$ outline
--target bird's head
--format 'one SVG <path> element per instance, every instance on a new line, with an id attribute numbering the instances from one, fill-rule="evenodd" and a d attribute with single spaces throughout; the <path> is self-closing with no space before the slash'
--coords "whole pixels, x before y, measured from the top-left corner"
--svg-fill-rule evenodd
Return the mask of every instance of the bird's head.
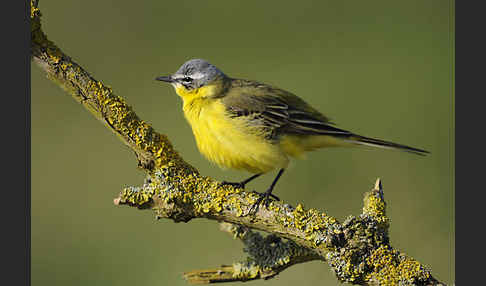
<path id="1" fill-rule="evenodd" d="M 205 97 L 212 97 L 216 96 L 221 92 L 225 79 L 227 78 L 225 74 L 216 67 L 203 59 L 191 59 L 183 64 L 173 75 L 157 77 L 156 80 L 167 82 L 171 84 L 175 89 L 178 95 L 182 97 L 184 100 Z"/>

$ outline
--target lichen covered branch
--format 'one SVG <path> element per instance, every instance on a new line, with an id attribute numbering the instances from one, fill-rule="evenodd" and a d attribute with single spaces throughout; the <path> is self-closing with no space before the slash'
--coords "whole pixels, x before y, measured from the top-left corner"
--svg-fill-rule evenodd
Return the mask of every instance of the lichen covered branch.
<path id="1" fill-rule="evenodd" d="M 34 61 L 46 72 L 48 77 L 70 94 L 113 132 L 136 153 L 141 167 L 149 171 L 153 169 L 170 163 L 177 164 L 179 168 L 189 172 L 197 171 L 184 161 L 173 148 L 166 136 L 158 133 L 147 123 L 140 119 L 124 99 L 114 94 L 110 87 L 95 79 L 47 38 L 41 28 L 40 11 L 32 0 L 31 5 L 31 53 Z"/>
<path id="2" fill-rule="evenodd" d="M 363 212 L 358 217 L 350 216 L 341 224 L 335 219 L 313 209 L 305 210 L 300 204 L 295 208 L 280 202 L 271 202 L 267 208 L 262 208 L 253 216 L 245 216 L 244 212 L 251 204 L 246 202 L 245 196 L 252 195 L 235 189 L 219 189 L 217 185 L 199 193 L 197 187 L 189 185 L 187 189 L 181 190 L 173 185 L 168 185 L 165 175 L 156 171 L 154 177 L 148 177 L 142 187 L 126 187 L 115 200 L 116 205 L 127 205 L 154 210 L 158 219 L 169 218 L 177 222 L 187 222 L 194 218 L 204 218 L 233 223 L 229 225 L 224 224 L 224 229 L 243 241 L 248 257 L 245 261 L 222 266 L 218 268 L 187 272 L 184 276 L 188 281 L 195 283 L 210 283 L 230 281 L 244 281 L 262 278 L 266 279 L 271 278 L 291 265 L 312 260 L 321 260 L 327 262 L 339 281 L 362 285 L 440 285 L 425 266 L 390 246 L 388 234 L 389 224 L 381 181 L 378 179 L 373 189 L 365 194 Z M 266 238 L 248 228 L 266 231 L 271 234 Z"/>
<path id="3" fill-rule="evenodd" d="M 314 209 L 305 209 L 300 203 L 296 208 L 282 202 L 272 202 L 266 207 L 260 207 L 254 215 L 247 215 L 249 208 L 258 198 L 255 194 L 230 186 L 224 186 L 211 178 L 203 176 L 177 153 L 166 136 L 158 133 L 146 122 L 140 119 L 124 99 L 114 94 L 112 89 L 94 78 L 49 40 L 41 28 L 40 13 L 35 0 L 31 0 L 31 58 L 46 72 L 47 76 L 70 94 L 135 152 L 139 167 L 147 173 L 147 178 L 141 187 L 126 187 L 115 200 L 115 204 L 132 206 L 142 209 L 152 209 L 158 219 L 163 218 L 186 222 L 194 218 L 203 218 L 226 222 L 225 229 L 241 240 L 248 257 L 244 261 L 214 269 L 188 272 L 184 276 L 191 282 L 206 283 L 270 278 L 292 265 L 313 260 L 326 261 L 341 282 L 365 285 L 375 284 L 386 285 L 438 285 L 437 281 L 423 265 L 390 246 L 388 235 L 389 223 L 385 213 L 385 203 L 379 179 L 373 190 L 365 195 L 363 213 L 357 217 L 351 216 L 341 223 L 333 217 Z M 253 230 L 265 231 L 270 234 L 265 237 Z"/>
<path id="4" fill-rule="evenodd" d="M 289 239 L 302 246 L 307 247 L 322 256 L 335 249 L 341 242 L 343 233 L 342 227 L 336 219 L 314 209 L 305 210 L 301 204 L 295 208 L 282 202 L 270 202 L 267 207 L 260 207 L 257 212 L 251 215 L 247 215 L 250 207 L 259 198 L 256 194 L 227 186 L 221 186 L 219 182 L 196 174 L 189 174 L 183 177 L 178 175 L 176 167 L 165 166 L 149 175 L 141 187 L 129 187 L 124 189 L 114 203 L 120 205 L 128 205 L 143 208 L 151 208 L 155 210 L 157 218 L 170 218 L 177 222 L 183 221 L 187 222 L 194 218 L 205 218 L 233 223 L 275 234 L 281 237 Z"/>
<path id="5" fill-rule="evenodd" d="M 220 224 L 221 230 L 228 232 L 243 242 L 244 246 L 244 250 L 248 255 L 246 260 L 228 265 L 223 265 L 219 268 L 200 270 L 196 270 L 184 273 L 184 278 L 194 284 L 202 284 L 235 281 L 245 281 L 257 279 L 268 279 L 273 277 L 282 271 L 291 266 L 298 263 L 302 263 L 314 260 L 322 260 L 322 258 L 310 249 L 302 247 L 289 240 L 285 241 L 279 237 L 273 234 L 267 235 L 266 237 L 246 227 L 229 223 L 223 222 Z"/>

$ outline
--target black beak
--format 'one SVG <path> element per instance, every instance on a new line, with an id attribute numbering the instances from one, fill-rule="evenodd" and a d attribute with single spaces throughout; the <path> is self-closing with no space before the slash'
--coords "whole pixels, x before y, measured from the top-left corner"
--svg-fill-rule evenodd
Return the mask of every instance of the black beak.
<path id="1" fill-rule="evenodd" d="M 174 81 L 171 76 L 161 76 L 154 79 L 157 79 L 155 80 L 167 82 L 170 83 L 174 82 Z"/>

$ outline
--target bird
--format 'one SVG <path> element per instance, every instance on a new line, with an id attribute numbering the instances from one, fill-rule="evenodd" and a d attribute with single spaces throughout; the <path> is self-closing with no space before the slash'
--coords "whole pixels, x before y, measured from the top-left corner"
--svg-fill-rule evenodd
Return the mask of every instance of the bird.
<path id="1" fill-rule="evenodd" d="M 223 181 L 221 185 L 230 185 L 244 189 L 249 182 L 271 171 L 278 169 L 278 173 L 267 190 L 261 193 L 256 192 L 259 196 L 256 202 L 249 208 L 256 212 L 263 201 L 266 205 L 271 199 L 281 200 L 271 192 L 289 164 L 290 159 L 303 157 L 307 152 L 326 147 L 343 147 L 366 146 L 400 150 L 420 155 L 427 155 L 428 151 L 400 144 L 359 135 L 337 127 L 329 118 L 311 106 L 295 94 L 275 86 L 257 81 L 233 78 L 227 75 L 214 65 L 203 59 L 189 59 L 174 74 L 156 77 L 156 80 L 170 83 L 183 102 L 183 114 L 191 127 L 199 151 L 208 159 L 221 167 L 247 171 L 254 175 L 240 182 Z"/>

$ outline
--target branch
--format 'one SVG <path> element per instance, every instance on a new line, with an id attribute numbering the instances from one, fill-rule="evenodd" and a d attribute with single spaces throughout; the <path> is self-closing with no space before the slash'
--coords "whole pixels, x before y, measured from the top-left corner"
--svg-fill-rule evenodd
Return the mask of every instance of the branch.
<path id="1" fill-rule="evenodd" d="M 245 281 L 257 279 L 268 279 L 273 277 L 287 268 L 295 264 L 316 260 L 324 260 L 312 250 L 300 246 L 289 240 L 285 241 L 273 234 L 271 234 L 265 237 L 258 233 L 246 227 L 229 223 L 223 222 L 220 224 L 221 230 L 231 233 L 233 237 L 241 240 L 245 246 L 243 250 L 249 254 L 246 260 L 228 265 L 223 265 L 219 268 L 193 271 L 184 273 L 184 278 L 194 284 L 239 281 Z"/>
<path id="2" fill-rule="evenodd" d="M 296 208 L 282 202 L 272 202 L 266 207 L 260 207 L 253 217 L 244 215 L 258 198 L 255 194 L 229 186 L 224 186 L 211 178 L 203 176 L 177 153 L 166 136 L 158 133 L 146 122 L 140 119 L 124 99 L 114 94 L 112 89 L 94 78 L 49 40 L 41 28 L 40 11 L 35 0 L 31 0 L 31 16 L 32 58 L 47 74 L 48 78 L 54 81 L 88 110 L 135 152 L 139 167 L 147 173 L 147 178 L 141 187 L 126 187 L 114 201 L 116 205 L 127 205 L 142 209 L 153 209 L 157 218 L 167 218 L 179 222 L 187 222 L 194 218 L 203 218 L 226 222 L 232 224 L 223 224 L 223 228 L 244 242 L 247 260 L 215 269 L 189 272 L 184 275 L 190 282 L 205 283 L 271 278 L 292 265 L 313 260 L 327 261 L 339 281 L 355 284 L 366 285 L 382 284 L 389 285 L 438 285 L 439 283 L 423 265 L 390 246 L 388 235 L 389 224 L 385 212 L 385 205 L 380 179 L 372 191 L 365 194 L 363 213 L 358 217 L 351 216 L 342 223 L 332 217 L 313 209 L 306 210 L 300 203 Z M 264 237 L 250 229 L 265 231 L 271 235 Z"/>

